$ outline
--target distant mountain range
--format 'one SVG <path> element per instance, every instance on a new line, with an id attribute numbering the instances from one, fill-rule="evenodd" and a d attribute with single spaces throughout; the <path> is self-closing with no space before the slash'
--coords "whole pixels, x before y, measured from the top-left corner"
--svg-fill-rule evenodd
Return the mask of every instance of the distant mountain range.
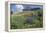
<path id="1" fill-rule="evenodd" d="M 39 8 L 32 8 L 30 9 L 23 9 L 23 11 L 29 11 L 38 10 L 42 10 Z"/>

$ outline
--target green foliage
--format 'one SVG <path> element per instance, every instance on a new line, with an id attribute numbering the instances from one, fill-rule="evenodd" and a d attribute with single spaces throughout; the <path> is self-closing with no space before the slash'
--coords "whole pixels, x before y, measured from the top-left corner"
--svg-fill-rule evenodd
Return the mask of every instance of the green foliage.
<path id="1" fill-rule="evenodd" d="M 37 10 L 39 11 L 35 11 L 35 12 L 37 15 L 34 19 L 33 22 L 35 26 L 32 27 L 38 28 L 43 27 L 43 12 L 42 10 Z M 38 16 L 38 14 L 40 15 L 41 13 L 42 16 Z"/>
<path id="2" fill-rule="evenodd" d="M 10 21 L 11 19 L 10 24 L 11 27 L 9 28 L 14 29 L 18 29 L 29 28 L 39 28 L 43 27 L 43 12 L 42 10 L 36 10 L 32 12 L 35 14 L 37 14 L 33 17 L 33 21 L 32 24 L 27 24 L 25 20 L 25 19 L 27 16 L 22 15 L 24 16 L 14 16 L 16 15 L 13 16 L 11 15 Z M 38 16 L 38 14 L 41 14 L 42 16 Z"/>

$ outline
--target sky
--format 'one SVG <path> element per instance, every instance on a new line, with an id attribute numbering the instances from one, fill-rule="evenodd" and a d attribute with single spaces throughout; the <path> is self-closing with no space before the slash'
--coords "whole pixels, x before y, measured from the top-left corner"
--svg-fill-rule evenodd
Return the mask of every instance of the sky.
<path id="1" fill-rule="evenodd" d="M 26 7 L 33 8 L 41 8 L 42 10 L 43 6 L 42 5 L 38 5 L 26 4 L 21 5 L 23 4 L 20 5 L 18 4 L 10 4 L 10 10 L 14 12 L 17 10 L 27 9 L 25 8 L 29 9 Z"/>
<path id="2" fill-rule="evenodd" d="M 15 4 L 11 4 L 10 7 L 11 12 L 12 11 L 16 11 L 16 5 Z"/>

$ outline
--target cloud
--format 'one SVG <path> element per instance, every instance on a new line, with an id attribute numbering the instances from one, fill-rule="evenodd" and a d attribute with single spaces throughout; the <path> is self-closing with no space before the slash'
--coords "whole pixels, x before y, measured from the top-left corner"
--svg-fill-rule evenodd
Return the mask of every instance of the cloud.
<path id="1" fill-rule="evenodd" d="M 16 5 L 16 8 L 19 9 L 24 9 L 23 5 Z"/>

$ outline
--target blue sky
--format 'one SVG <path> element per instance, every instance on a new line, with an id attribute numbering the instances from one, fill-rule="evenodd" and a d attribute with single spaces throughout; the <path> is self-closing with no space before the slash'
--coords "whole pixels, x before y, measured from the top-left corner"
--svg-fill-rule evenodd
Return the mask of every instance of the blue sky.
<path id="1" fill-rule="evenodd" d="M 44 7 L 41 5 L 30 5 L 32 4 L 27 5 L 29 4 L 25 5 L 26 4 L 22 5 L 11 4 L 10 6 L 10 10 L 14 12 L 15 11 L 18 9 L 23 9 L 27 7 L 34 8 L 38 8 L 38 7 L 42 9 Z"/>
<path id="2" fill-rule="evenodd" d="M 12 11 L 16 11 L 16 5 L 15 4 L 11 4 L 10 7 L 11 12 Z"/>

